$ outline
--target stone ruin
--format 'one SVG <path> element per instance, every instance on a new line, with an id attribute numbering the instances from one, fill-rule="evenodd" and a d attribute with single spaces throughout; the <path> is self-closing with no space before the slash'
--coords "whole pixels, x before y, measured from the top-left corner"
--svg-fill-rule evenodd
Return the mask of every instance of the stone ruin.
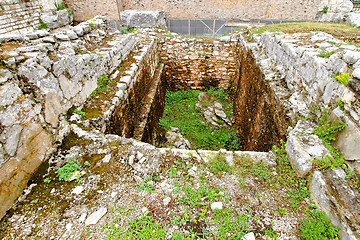
<path id="1" fill-rule="evenodd" d="M 133 33 L 121 32 L 108 27 L 106 18 L 98 16 L 74 26 L 67 25 L 72 19 L 62 11 L 41 18 L 51 29 L 37 30 L 24 34 L 0 35 L 1 46 L 0 73 L 0 120 L 1 124 L 0 167 L 0 217 L 4 216 L 27 186 L 28 181 L 44 162 L 51 161 L 57 169 L 64 163 L 66 158 L 101 154 L 103 162 L 120 161 L 127 174 L 133 175 L 135 179 L 141 179 L 159 170 L 165 150 L 156 148 L 150 144 L 163 112 L 166 88 L 201 89 L 211 86 L 232 89 L 234 94 L 234 115 L 242 151 L 223 151 L 230 159 L 236 155 L 248 154 L 268 164 L 274 164 L 271 146 L 279 144 L 280 140 L 286 140 L 286 150 L 293 167 L 301 178 L 312 172 L 312 160 L 324 158 L 329 153 L 321 141 L 313 132 L 314 125 L 307 119 L 311 106 L 317 105 L 327 108 L 331 118 L 343 120 L 347 125 L 337 138 L 336 145 L 346 161 L 346 165 L 358 175 L 360 174 L 360 87 L 360 54 L 354 46 L 323 32 L 287 34 L 275 34 L 267 32 L 260 34 L 249 33 L 247 38 L 241 32 L 215 39 L 202 39 L 186 38 L 175 35 L 168 36 L 165 30 L 156 27 L 164 23 L 165 12 L 150 13 L 124 12 L 121 16 L 130 27 L 144 27 Z M 311 185 L 312 199 L 330 218 L 332 223 L 340 228 L 340 239 L 359 239 L 360 224 L 359 192 L 349 186 L 344 169 L 336 168 L 324 172 L 315 170 L 312 175 Z M 339 82 L 332 75 L 338 73 L 351 73 L 347 87 Z M 190 151 L 195 157 L 204 158 L 212 152 L 204 150 L 192 151 L 173 149 L 184 154 Z M 101 80 L 106 75 L 111 81 L 111 90 L 101 93 Z M 337 52 L 328 59 L 317 57 L 321 48 Z M 151 19 L 151 25 L 145 27 L 140 19 Z M 344 103 L 343 107 L 337 106 L 338 99 Z"/>

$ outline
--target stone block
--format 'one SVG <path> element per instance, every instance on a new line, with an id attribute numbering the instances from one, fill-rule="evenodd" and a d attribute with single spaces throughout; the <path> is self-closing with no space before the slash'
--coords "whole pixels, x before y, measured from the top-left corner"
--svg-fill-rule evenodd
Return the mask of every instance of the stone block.
<path id="1" fill-rule="evenodd" d="M 45 13 L 40 16 L 40 19 L 49 27 L 47 28 L 53 29 L 68 25 L 69 24 L 71 23 L 73 19 L 72 15 L 69 15 L 67 9 L 63 9 L 65 10 L 60 10 L 55 12 L 51 12 Z"/>
<path id="2" fill-rule="evenodd" d="M 53 92 L 49 92 L 46 96 L 45 101 L 45 109 L 44 111 L 46 123 L 47 121 L 53 127 L 57 127 L 59 121 L 58 118 L 59 114 L 63 113 L 64 110 L 63 109 L 61 103 L 60 104 L 61 99 L 57 94 Z"/>
<path id="3" fill-rule="evenodd" d="M 4 85 L 0 86 L 0 106 L 5 106 L 10 105 L 16 101 L 21 95 L 22 97 L 22 92 L 20 88 L 13 82 L 8 82 L 10 83 L 5 83 Z"/>
<path id="4" fill-rule="evenodd" d="M 313 134 L 313 127 L 311 123 L 305 120 L 299 120 L 295 127 L 289 134 L 286 144 L 286 148 L 287 154 L 293 168 L 301 178 L 311 171 L 312 167 L 312 162 L 315 158 L 322 159 L 325 155 L 329 154 L 328 150 L 324 146 L 321 139 L 317 136 Z"/>
<path id="5" fill-rule="evenodd" d="M 157 27 L 161 26 L 162 27 L 166 26 L 167 13 L 164 11 L 145 11 L 131 10 L 127 10 L 120 13 L 120 17 L 122 26 L 129 27 Z"/>
<path id="6" fill-rule="evenodd" d="M 14 125 L 6 129 L 5 127 L 5 129 L 2 134 L 1 133 L 0 139 L 4 144 L 4 148 L 8 155 L 12 156 L 11 157 L 15 156 L 15 152 L 16 153 L 19 141 L 21 132 L 23 128 L 22 126 L 18 125 Z"/>

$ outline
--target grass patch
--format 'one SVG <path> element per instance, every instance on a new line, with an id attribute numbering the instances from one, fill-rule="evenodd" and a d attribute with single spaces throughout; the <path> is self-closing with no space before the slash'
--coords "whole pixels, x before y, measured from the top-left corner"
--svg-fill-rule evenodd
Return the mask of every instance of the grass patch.
<path id="1" fill-rule="evenodd" d="M 166 225 L 161 225 L 155 222 L 152 216 L 148 215 L 144 215 L 128 223 L 127 224 L 127 228 L 120 229 L 120 227 L 114 224 L 110 226 L 110 231 L 107 235 L 107 239 L 111 240 L 116 239 L 137 239 L 141 240 L 158 239 L 165 239 L 167 231 Z"/>
<path id="2" fill-rule="evenodd" d="M 284 23 L 264 26 L 263 28 L 267 31 L 276 32 L 282 32 L 291 34 L 294 33 L 302 33 L 314 31 L 320 31 L 325 32 L 334 36 L 338 38 L 344 37 L 346 41 L 347 40 L 353 40 L 357 36 L 358 36 L 360 32 L 360 28 L 355 28 L 348 24 L 321 23 L 319 22 L 295 22 L 293 23 Z"/>
<path id="3" fill-rule="evenodd" d="M 110 87 L 111 80 L 104 74 L 100 76 L 99 76 L 97 80 L 97 85 L 98 85 L 97 89 L 94 90 L 90 95 L 90 97 L 94 97 L 99 93 L 103 92 L 109 89 Z"/>
<path id="4" fill-rule="evenodd" d="M 300 223 L 300 232 L 299 236 L 305 239 L 327 240 L 328 239 L 334 240 L 338 239 L 339 228 L 333 226 L 329 219 L 324 212 L 316 210 L 317 209 L 311 209 L 313 210 L 309 210 L 306 214 L 307 218 L 302 220 Z"/>
<path id="5" fill-rule="evenodd" d="M 335 51 L 328 52 L 325 50 L 323 50 L 316 56 L 324 58 L 329 58 L 333 53 L 334 55 Z"/>
<path id="6" fill-rule="evenodd" d="M 330 143 L 336 139 L 336 134 L 342 131 L 347 124 L 340 121 L 332 121 L 328 118 L 328 114 L 326 109 L 324 107 L 322 115 L 319 120 L 318 125 L 314 130 L 314 132 L 323 142 L 325 146 L 329 151 L 332 156 L 328 155 L 323 159 L 315 159 L 313 163 L 316 169 L 324 169 L 331 168 L 342 167 L 344 163 L 344 160 L 337 149 L 334 148 Z"/>
<path id="7" fill-rule="evenodd" d="M 225 172 L 229 172 L 231 171 L 231 167 L 227 161 L 225 157 L 225 156 L 222 155 L 222 153 L 218 153 L 209 163 L 210 167 L 210 171 L 217 174 L 221 174 Z"/>
<path id="8" fill-rule="evenodd" d="M 185 185 L 183 189 L 184 193 L 185 191 L 185 196 L 182 198 L 175 200 L 178 202 L 184 203 L 191 207 L 200 206 L 205 206 L 209 204 L 204 201 L 212 201 L 221 196 L 219 189 L 217 189 L 212 186 L 207 186 L 203 185 L 199 188 L 198 189 L 194 189 L 192 185 Z"/>
<path id="9" fill-rule="evenodd" d="M 242 239 L 246 233 L 254 230 L 247 225 L 252 216 L 251 213 L 248 215 L 236 214 L 232 213 L 225 209 L 226 210 L 215 210 L 213 214 L 213 222 L 217 224 L 217 228 L 213 234 L 214 239 Z"/>
<path id="10" fill-rule="evenodd" d="M 199 90 L 189 90 L 172 92 L 168 90 L 166 93 L 164 116 L 160 119 L 159 124 L 169 131 L 171 127 L 178 127 L 184 135 L 186 139 L 190 141 L 193 149 L 201 149 L 218 150 L 224 148 L 231 150 L 237 150 L 239 146 L 238 140 L 235 129 L 224 125 L 218 126 L 214 126 L 208 123 L 206 123 L 202 116 L 203 112 L 195 110 L 195 105 L 198 101 Z M 232 105 L 225 89 L 215 89 L 211 88 L 207 93 L 213 97 L 213 99 L 223 104 L 225 113 L 228 115 L 232 115 Z"/>

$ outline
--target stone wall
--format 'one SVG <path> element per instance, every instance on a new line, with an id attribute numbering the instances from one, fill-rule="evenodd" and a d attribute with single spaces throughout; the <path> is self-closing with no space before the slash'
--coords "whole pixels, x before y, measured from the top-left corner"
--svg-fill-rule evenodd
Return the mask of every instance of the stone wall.
<path id="1" fill-rule="evenodd" d="M 219 40 L 207 39 L 183 38 L 168 36 L 163 43 L 161 54 L 162 54 L 161 59 L 165 66 L 165 74 L 169 88 L 173 90 L 180 89 L 203 89 L 211 87 L 229 88 L 231 82 L 238 76 L 238 65 L 236 59 L 236 42 L 230 42 L 230 38 L 224 37 Z"/>
<path id="2" fill-rule="evenodd" d="M 265 78 L 264 69 L 261 69 L 250 51 L 243 47 L 239 51 L 237 55 L 240 71 L 239 76 L 232 85 L 234 92 L 233 96 L 234 102 L 234 109 L 233 113 L 235 120 L 235 125 L 239 138 L 240 150 L 266 152 L 271 150 L 273 145 L 278 145 L 281 140 L 286 140 L 287 128 L 290 122 L 286 116 L 286 112 L 279 99 L 275 97 L 275 93 L 268 80 L 275 82 L 276 78 L 269 79 Z"/>
<path id="3" fill-rule="evenodd" d="M 69 130 L 69 124 L 66 120 L 66 113 L 73 106 L 77 107 L 82 105 L 93 91 L 97 88 L 97 80 L 100 75 L 112 73 L 117 66 L 129 53 L 136 43 L 133 36 L 110 32 L 107 28 L 103 17 L 96 17 L 90 21 L 82 23 L 74 27 L 69 26 L 52 32 L 45 30 L 37 30 L 32 33 L 33 40 L 25 43 L 19 42 L 1 43 L 0 74 L 0 117 L 1 127 L 0 142 L 0 219 L 26 187 L 27 182 L 43 161 L 47 160 L 49 156 L 61 142 Z"/>
<path id="4" fill-rule="evenodd" d="M 314 19 L 318 11 L 324 6 L 320 6 L 321 0 L 283 1 L 274 0 L 266 1 L 230 0 L 223 1 L 211 0 L 206 1 L 196 0 L 154 0 L 150 1 L 146 0 L 136 0 L 138 1 L 123 0 L 123 5 L 125 10 L 164 10 L 169 13 L 169 18 L 186 18 L 209 19 L 278 19 L 297 20 Z"/>
<path id="5" fill-rule="evenodd" d="M 247 47 L 249 51 L 253 52 L 260 65 L 267 65 L 276 64 L 276 69 L 282 77 L 282 82 L 270 82 L 271 86 L 287 111 L 286 115 L 296 123 L 295 127 L 288 129 L 286 148 L 287 154 L 292 166 L 299 176 L 305 177 L 312 172 L 311 187 L 311 199 L 327 214 L 334 225 L 340 228 L 340 239 L 359 239 L 360 228 L 359 193 L 358 187 L 350 185 L 346 171 L 352 171 L 355 177 L 359 180 L 360 172 L 360 154 L 359 150 L 360 132 L 359 84 L 360 78 L 360 56 L 356 47 L 325 33 L 315 33 L 277 34 L 266 32 L 260 36 L 256 34 L 248 37 L 254 40 L 253 44 L 243 40 L 242 45 Z M 310 117 L 309 112 L 314 106 L 327 109 L 330 118 L 341 120 L 347 124 L 342 132 L 338 134 L 337 139 L 333 144 L 338 149 L 345 160 L 342 167 L 331 169 L 321 172 L 313 169 L 312 160 L 324 158 L 329 152 L 318 136 L 314 134 L 315 125 L 312 121 L 304 119 L 296 121 L 300 118 Z M 350 79 L 345 85 L 336 80 L 334 76 L 344 74 Z M 332 53 L 329 58 L 320 57 L 322 49 Z M 262 54 L 266 54 L 270 61 L 265 61 Z"/>
<path id="6" fill-rule="evenodd" d="M 63 0 L 69 8 L 73 10 L 74 16 L 74 21 L 85 21 L 97 15 L 105 15 L 109 21 L 119 21 L 120 19 L 119 12 L 123 10 L 122 3 L 121 5 L 122 0 Z"/>
<path id="7" fill-rule="evenodd" d="M 9 33 L 11 32 L 16 33 L 20 33 L 26 31 L 32 30 L 39 25 L 39 17 L 43 11 L 52 10 L 55 8 L 53 0 L 48 1 L 42 0 L 0 0 L 0 34 Z"/>

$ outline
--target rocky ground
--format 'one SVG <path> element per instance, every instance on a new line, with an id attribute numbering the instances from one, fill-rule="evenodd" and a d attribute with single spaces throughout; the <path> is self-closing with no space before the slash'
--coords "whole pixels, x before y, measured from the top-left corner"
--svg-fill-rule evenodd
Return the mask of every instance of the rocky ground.
<path id="1" fill-rule="evenodd" d="M 50 161 L 50 166 L 43 165 L 41 170 L 34 176 L 29 187 L 16 205 L 1 222 L 1 238 L 9 239 L 142 239 L 146 236 L 152 239 L 194 239 L 198 238 L 213 239 L 239 238 L 246 234 L 247 239 L 271 239 L 297 239 L 299 221 L 304 217 L 305 201 L 290 198 L 288 192 L 294 191 L 279 181 L 281 173 L 276 166 L 259 162 L 258 158 L 245 155 L 239 155 L 227 158 L 228 152 L 214 152 L 199 155 L 196 151 L 184 150 L 156 149 L 150 145 L 107 134 L 106 139 L 97 139 L 97 142 L 107 143 L 102 147 L 83 138 L 83 144 L 63 150 Z M 71 175 L 74 180 L 70 181 L 59 180 L 60 172 L 54 172 L 76 154 L 80 169 Z M 134 167 L 127 165 L 127 161 L 140 163 L 149 161 L 145 157 L 152 156 L 153 174 L 146 176 Z"/>

